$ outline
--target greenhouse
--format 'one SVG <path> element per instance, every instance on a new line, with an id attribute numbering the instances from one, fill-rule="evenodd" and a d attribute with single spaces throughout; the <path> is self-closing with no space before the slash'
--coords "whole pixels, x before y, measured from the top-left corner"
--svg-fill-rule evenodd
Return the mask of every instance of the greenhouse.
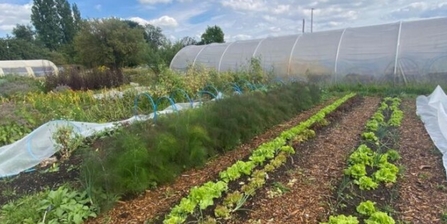
<path id="1" fill-rule="evenodd" d="M 7 75 L 16 75 L 25 76 L 38 77 L 42 77 L 48 74 L 58 73 L 58 69 L 54 63 L 50 61 L 46 60 L 8 60 L 4 61 L 0 61 L 0 76 Z"/>
<path id="2" fill-rule="evenodd" d="M 242 70 L 248 68 L 252 59 L 257 59 L 264 70 L 284 78 L 294 78 L 308 80 L 313 77 L 323 78 L 334 81 L 352 79 L 367 81 L 374 80 L 396 80 L 405 82 L 413 80 L 446 78 L 447 72 L 447 17 L 414 21 L 403 21 L 394 23 L 363 27 L 341 29 L 276 37 L 268 37 L 263 39 L 245 40 L 227 43 L 196 46 L 187 46 L 177 53 L 170 65 L 171 69 L 184 71 L 191 66 L 201 66 L 214 69 L 220 72 Z"/>

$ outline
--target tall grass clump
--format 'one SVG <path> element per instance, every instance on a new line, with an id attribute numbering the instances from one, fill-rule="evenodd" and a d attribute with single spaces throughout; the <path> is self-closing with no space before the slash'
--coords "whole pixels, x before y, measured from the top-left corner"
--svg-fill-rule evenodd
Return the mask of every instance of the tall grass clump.
<path id="1" fill-rule="evenodd" d="M 156 123 L 150 121 L 134 124 L 126 128 L 117 136 L 99 141 L 94 144 L 95 150 L 88 150 L 81 168 L 81 178 L 92 194 L 100 193 L 106 195 L 119 196 L 123 197 L 137 194 L 151 187 L 171 181 L 182 172 L 188 169 L 203 165 L 209 158 L 226 152 L 247 141 L 271 127 L 292 117 L 302 111 L 311 107 L 320 100 L 317 86 L 306 86 L 302 84 L 294 83 L 267 92 L 259 91 L 225 98 L 215 102 L 205 103 L 202 107 L 192 110 L 188 110 L 159 117 Z M 311 92 L 319 96 L 310 96 Z"/>

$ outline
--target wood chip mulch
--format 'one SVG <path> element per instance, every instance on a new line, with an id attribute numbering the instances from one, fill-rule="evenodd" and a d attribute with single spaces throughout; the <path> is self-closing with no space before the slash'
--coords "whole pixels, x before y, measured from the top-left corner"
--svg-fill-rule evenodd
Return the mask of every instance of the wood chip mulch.
<path id="1" fill-rule="evenodd" d="M 153 190 L 147 190 L 146 193 L 132 200 L 119 202 L 113 209 L 97 218 L 85 221 L 90 224 L 109 223 L 132 224 L 143 223 L 147 220 L 155 218 L 168 212 L 172 206 L 188 193 L 189 189 L 196 185 L 200 185 L 216 177 L 219 172 L 231 165 L 238 160 L 248 156 L 250 152 L 256 148 L 261 144 L 275 138 L 279 133 L 292 127 L 307 119 L 325 106 L 333 102 L 332 99 L 301 113 L 292 119 L 282 124 L 276 126 L 272 128 L 265 133 L 256 137 L 248 143 L 243 144 L 236 149 L 225 154 L 209 162 L 202 168 L 190 170 L 184 173 L 176 179 L 173 183 L 160 186 Z"/>
<path id="2" fill-rule="evenodd" d="M 398 219 L 404 223 L 447 223 L 447 217 L 442 220 L 442 215 L 447 216 L 447 184 L 444 168 L 442 164 L 442 155 L 434 145 L 426 131 L 423 122 L 416 116 L 416 107 L 414 99 L 408 99 L 403 101 L 404 118 L 400 130 L 400 153 L 402 157 L 401 162 L 405 171 L 399 181 L 399 199 L 394 207 L 397 209 Z"/>
<path id="3" fill-rule="evenodd" d="M 277 197 L 272 198 L 267 196 L 271 189 L 267 188 L 261 190 L 250 203 L 249 208 L 248 217 L 241 217 L 238 219 L 231 219 L 230 223 L 316 223 L 327 220 L 330 212 L 329 199 L 336 188 L 343 174 L 343 170 L 346 165 L 346 161 L 349 154 L 357 145 L 366 122 L 376 110 L 380 99 L 376 98 L 368 97 L 358 106 L 354 108 L 343 116 L 330 128 L 321 133 L 317 133 L 317 137 L 308 144 L 299 145 L 296 149 L 298 157 L 294 155 L 294 166 L 292 169 L 282 173 L 283 175 L 275 178 L 275 182 L 281 182 L 284 186 L 288 186 L 289 191 Z"/>

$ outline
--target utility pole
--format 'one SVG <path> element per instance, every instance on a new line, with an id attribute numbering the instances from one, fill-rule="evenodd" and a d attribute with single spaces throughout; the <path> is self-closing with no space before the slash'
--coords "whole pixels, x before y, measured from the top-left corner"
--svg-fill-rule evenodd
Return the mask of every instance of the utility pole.
<path id="1" fill-rule="evenodd" d="M 313 31 L 313 12 L 314 8 L 311 8 L 311 34 Z"/>
<path id="2" fill-rule="evenodd" d="M 302 26 L 302 33 L 306 32 L 305 31 L 305 19 L 303 19 Z"/>

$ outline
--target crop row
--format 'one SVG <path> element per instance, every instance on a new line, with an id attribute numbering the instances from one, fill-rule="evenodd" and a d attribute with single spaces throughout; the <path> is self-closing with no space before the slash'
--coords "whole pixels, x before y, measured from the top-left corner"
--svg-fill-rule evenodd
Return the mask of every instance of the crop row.
<path id="1" fill-rule="evenodd" d="M 399 168 L 394 164 L 400 157 L 399 152 L 393 149 L 396 143 L 395 135 L 396 129 L 400 124 L 403 117 L 403 113 L 399 108 L 400 102 L 400 98 L 394 98 L 386 97 L 380 104 L 379 108 L 367 122 L 365 126 L 365 130 L 362 134 L 362 142 L 348 158 L 348 168 L 345 169 L 345 176 L 338 193 L 339 206 L 347 215 L 343 214 L 329 217 L 328 224 L 343 223 L 354 224 L 359 223 L 359 217 L 366 223 L 380 223 L 387 224 L 395 223 L 394 219 L 387 213 L 378 209 L 377 204 L 381 204 L 382 209 L 387 202 L 381 201 L 376 203 L 374 194 L 383 194 L 390 191 L 386 190 L 392 188 L 396 182 L 399 172 Z M 351 214 L 354 210 L 359 215 L 355 216 Z"/>
<path id="2" fill-rule="evenodd" d="M 187 196 L 181 199 L 179 204 L 173 207 L 169 214 L 166 217 L 163 223 L 170 224 L 182 223 L 186 221 L 188 216 L 197 211 L 202 211 L 210 206 L 214 205 L 215 199 L 221 198 L 223 193 L 227 193 L 222 205 L 217 205 L 215 211 L 215 215 L 220 218 L 227 218 L 243 204 L 249 197 L 254 195 L 256 190 L 263 186 L 267 177 L 267 173 L 276 169 L 286 162 L 287 156 L 294 154 L 294 150 L 289 144 L 294 141 L 303 141 L 315 135 L 314 131 L 309 129 L 315 124 L 325 121 L 325 116 L 333 111 L 346 101 L 356 94 L 348 94 L 318 112 L 307 120 L 292 128 L 283 132 L 276 138 L 266 143 L 262 144 L 252 152 L 247 161 L 238 161 L 220 173 L 217 181 L 210 181 L 200 186 L 193 187 Z M 230 182 L 239 180 L 242 176 L 249 176 L 248 182 L 241 187 L 241 191 L 228 192 Z"/>

